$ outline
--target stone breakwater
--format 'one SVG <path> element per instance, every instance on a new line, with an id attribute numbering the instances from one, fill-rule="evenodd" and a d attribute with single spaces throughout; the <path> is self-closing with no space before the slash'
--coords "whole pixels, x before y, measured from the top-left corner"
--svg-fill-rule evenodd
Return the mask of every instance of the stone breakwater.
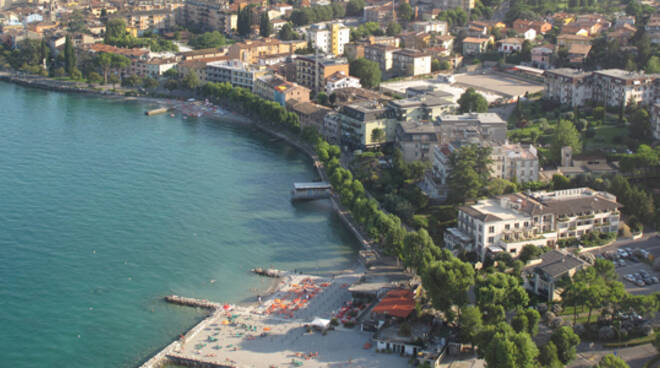
<path id="1" fill-rule="evenodd" d="M 165 300 L 170 303 L 175 304 L 186 306 L 196 307 L 214 310 L 222 307 L 217 303 L 211 302 L 205 299 L 188 298 L 175 295 L 165 296 Z"/>

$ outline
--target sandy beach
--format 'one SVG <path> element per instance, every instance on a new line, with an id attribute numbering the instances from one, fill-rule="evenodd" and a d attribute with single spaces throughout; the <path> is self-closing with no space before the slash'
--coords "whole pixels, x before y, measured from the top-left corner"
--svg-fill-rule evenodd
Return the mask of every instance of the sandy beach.
<path id="1" fill-rule="evenodd" d="M 263 298 L 261 302 L 247 305 L 225 305 L 174 344 L 169 356 L 237 367 L 290 367 L 294 366 L 315 367 L 407 367 L 407 360 L 395 354 L 376 353 L 371 340 L 372 333 L 360 331 L 359 326 L 347 328 L 340 325 L 325 333 L 307 327 L 316 317 L 330 319 L 345 311 L 351 298 L 348 288 L 360 279 L 365 270 L 363 266 L 359 265 L 329 278 L 308 275 L 290 274 L 281 278 L 276 292 Z M 351 319 L 347 316 L 338 319 Z"/>

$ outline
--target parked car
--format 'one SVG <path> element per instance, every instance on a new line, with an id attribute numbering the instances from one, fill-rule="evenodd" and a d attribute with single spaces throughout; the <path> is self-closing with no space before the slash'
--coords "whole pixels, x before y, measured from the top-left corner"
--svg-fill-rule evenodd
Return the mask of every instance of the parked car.
<path id="1" fill-rule="evenodd" d="M 639 279 L 638 278 L 635 282 L 635 285 L 639 286 L 637 287 L 642 287 L 646 285 L 646 284 L 643 280 Z"/>
<path id="2" fill-rule="evenodd" d="M 651 278 L 653 284 L 659 283 L 660 281 L 660 279 L 657 278 L 659 277 L 653 276 Z"/>
<path id="3" fill-rule="evenodd" d="M 632 282 L 630 283 L 635 283 L 636 279 L 632 274 L 628 274 L 622 277 L 627 281 Z"/>

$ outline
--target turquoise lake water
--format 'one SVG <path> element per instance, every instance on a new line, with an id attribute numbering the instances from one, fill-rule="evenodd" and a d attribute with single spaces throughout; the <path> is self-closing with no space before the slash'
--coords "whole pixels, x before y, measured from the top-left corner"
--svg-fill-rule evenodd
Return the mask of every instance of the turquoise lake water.
<path id="1" fill-rule="evenodd" d="M 164 304 L 161 297 L 170 294 L 241 303 L 269 285 L 269 281 L 249 274 L 250 267 L 265 266 L 323 273 L 353 262 L 357 245 L 325 200 L 294 205 L 289 201 L 292 182 L 317 179 L 309 160 L 295 149 L 250 128 L 204 119 L 183 119 L 166 115 L 146 117 L 143 112 L 150 104 L 53 93 L 0 83 L 0 326 L 0 360 L 12 367 L 134 367 L 201 319 L 201 311 Z"/>

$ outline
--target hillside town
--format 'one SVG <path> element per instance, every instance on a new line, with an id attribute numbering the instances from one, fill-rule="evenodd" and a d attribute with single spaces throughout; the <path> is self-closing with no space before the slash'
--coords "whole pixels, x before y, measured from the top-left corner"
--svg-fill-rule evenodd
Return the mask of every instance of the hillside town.
<path id="1" fill-rule="evenodd" d="M 320 280 L 328 299 L 307 317 L 315 348 L 350 341 L 347 366 L 499 367 L 660 367 L 660 251 L 660 209 L 660 2 L 649 0 L 569 0 L 561 3 L 532 0 L 289 0 L 277 3 L 264 0 L 25 0 L 0 0 L 0 73 L 5 81 L 103 95 L 179 100 L 185 118 L 196 119 L 212 105 L 244 116 L 312 150 L 336 201 L 370 246 L 359 251 L 366 271 L 338 287 L 334 280 Z M 289 360 L 296 366 L 324 366 L 310 354 Z M 258 366 L 253 356 L 249 363 L 233 362 L 228 366 Z M 350 338 L 332 337 L 333 333 L 351 333 Z M 283 331 L 299 327 L 284 323 Z M 185 349 L 191 355 L 202 349 Z"/>

